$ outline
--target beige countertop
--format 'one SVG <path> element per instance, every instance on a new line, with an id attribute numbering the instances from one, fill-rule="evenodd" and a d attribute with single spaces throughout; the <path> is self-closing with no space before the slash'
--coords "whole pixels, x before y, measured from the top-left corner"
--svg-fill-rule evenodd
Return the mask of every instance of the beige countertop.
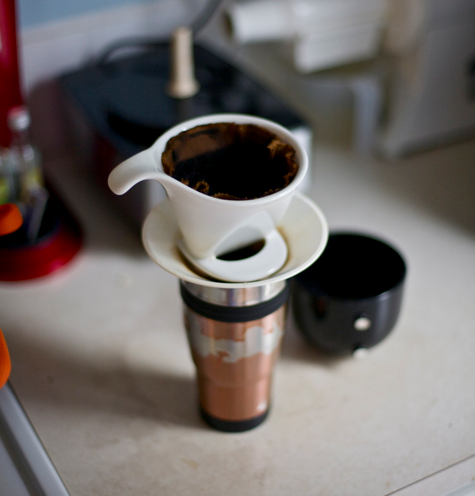
<path id="1" fill-rule="evenodd" d="M 79 169 L 64 158 L 48 165 L 52 176 L 85 229 L 86 241 L 81 253 L 61 273 L 28 283 L 0 283 L 0 323 L 12 352 L 13 367 L 11 382 L 72 496 L 180 495 L 185 494 L 226 495 L 256 494 L 269 495 L 381 496 L 395 491 L 475 454 L 475 303 L 475 140 L 391 162 L 355 157 L 343 144 L 317 142 L 313 159 L 313 184 L 309 194 L 325 213 L 331 230 L 348 228 L 380 236 L 398 247 L 408 262 L 408 275 L 401 317 L 393 333 L 363 359 L 331 360 L 308 346 L 289 319 L 281 357 L 276 368 L 271 412 L 266 422 L 253 431 L 230 435 L 212 430 L 199 418 L 193 367 L 182 322 L 178 281 L 148 259 L 137 236 L 118 216 L 101 193 Z M 440 495 L 472 480 L 474 467 L 460 475 L 441 475 L 447 486 L 436 484 Z M 416 494 L 417 484 L 406 489 L 403 495 Z"/>

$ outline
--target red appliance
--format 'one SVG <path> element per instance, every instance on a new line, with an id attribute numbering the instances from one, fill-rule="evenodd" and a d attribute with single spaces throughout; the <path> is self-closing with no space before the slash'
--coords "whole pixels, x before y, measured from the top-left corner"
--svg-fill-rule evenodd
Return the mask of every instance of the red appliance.
<path id="1" fill-rule="evenodd" d="M 7 126 L 7 111 L 14 106 L 21 105 L 23 101 L 21 93 L 18 57 L 17 32 L 15 0 L 0 0 L 0 146 L 8 147 L 10 140 L 10 132 Z"/>

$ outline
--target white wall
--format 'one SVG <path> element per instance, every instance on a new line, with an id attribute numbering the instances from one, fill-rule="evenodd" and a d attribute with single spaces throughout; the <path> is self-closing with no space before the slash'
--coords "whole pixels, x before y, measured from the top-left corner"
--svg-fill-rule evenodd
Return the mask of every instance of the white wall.
<path id="1" fill-rule="evenodd" d="M 31 109 L 33 137 L 45 155 L 59 153 L 68 145 L 68 138 L 65 134 L 63 102 L 56 83 L 55 78 L 61 74 L 76 69 L 94 60 L 109 44 L 125 38 L 144 36 L 148 37 L 165 36 L 181 24 L 190 22 L 203 4 L 202 0 L 162 0 L 158 2 L 129 5 L 104 11 L 87 14 L 50 23 L 23 29 L 19 37 L 21 76 L 24 94 Z"/>

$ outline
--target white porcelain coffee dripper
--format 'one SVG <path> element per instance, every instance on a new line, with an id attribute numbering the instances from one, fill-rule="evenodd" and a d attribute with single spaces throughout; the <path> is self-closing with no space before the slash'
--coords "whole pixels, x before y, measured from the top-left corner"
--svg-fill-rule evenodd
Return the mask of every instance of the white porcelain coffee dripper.
<path id="1" fill-rule="evenodd" d="M 189 120 L 175 126 L 166 132 L 148 149 L 130 158 L 116 167 L 109 176 L 109 186 L 113 192 L 120 195 L 125 193 L 140 180 L 153 179 L 161 183 L 166 191 L 183 237 L 178 244 L 181 252 L 195 266 L 206 274 L 223 281 L 243 282 L 261 280 L 271 275 L 281 268 L 287 259 L 287 245 L 276 227 L 286 211 L 295 191 L 305 175 L 308 167 L 308 158 L 304 149 L 287 129 L 271 121 L 257 117 L 239 114 L 215 114 Z M 161 157 L 169 140 L 180 133 L 201 125 L 221 122 L 232 122 L 238 124 L 253 124 L 266 129 L 294 148 L 298 171 L 291 183 L 284 189 L 265 197 L 249 200 L 228 200 L 211 197 L 195 190 L 166 174 L 162 168 Z M 222 254 L 247 246 L 261 240 L 265 241 L 264 247 L 255 255 L 238 261 L 225 261 L 218 258 Z"/>

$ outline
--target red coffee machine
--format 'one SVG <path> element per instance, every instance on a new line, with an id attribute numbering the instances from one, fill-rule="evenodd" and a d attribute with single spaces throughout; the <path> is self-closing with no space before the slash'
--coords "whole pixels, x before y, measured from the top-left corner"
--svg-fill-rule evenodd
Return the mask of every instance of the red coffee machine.
<path id="1" fill-rule="evenodd" d="M 19 68 L 15 0 L 0 0 L 0 153 L 0 160 L 5 161 L 4 157 L 8 155 L 10 178 L 22 176 L 20 180 L 9 182 L 14 185 L 8 191 L 7 200 L 15 203 L 21 209 L 24 216 L 23 226 L 15 232 L 7 233 L 0 238 L 0 281 L 16 281 L 33 279 L 52 273 L 66 265 L 77 254 L 82 242 L 82 233 L 78 223 L 58 196 L 39 181 L 34 195 L 31 187 L 25 195 L 25 185 L 29 176 L 29 171 L 24 152 L 26 148 L 33 150 L 29 142 L 15 142 L 15 135 L 10 129 L 18 135 L 25 133 L 29 125 L 29 114 L 22 110 L 27 122 L 18 127 L 19 119 L 12 128 L 12 109 L 18 110 L 23 104 Z M 34 237 L 28 234 L 28 226 L 33 224 L 37 226 Z M 15 144 L 18 153 L 14 156 L 13 149 Z M 5 198 L 0 203 L 4 206 Z M 15 161 L 15 168 L 11 165 Z"/>
<path id="2" fill-rule="evenodd" d="M 10 132 L 7 126 L 7 114 L 10 109 L 23 103 L 21 94 L 18 57 L 17 33 L 15 0 L 0 0 L 0 96 L 0 146 L 7 147 L 10 141 Z"/>

